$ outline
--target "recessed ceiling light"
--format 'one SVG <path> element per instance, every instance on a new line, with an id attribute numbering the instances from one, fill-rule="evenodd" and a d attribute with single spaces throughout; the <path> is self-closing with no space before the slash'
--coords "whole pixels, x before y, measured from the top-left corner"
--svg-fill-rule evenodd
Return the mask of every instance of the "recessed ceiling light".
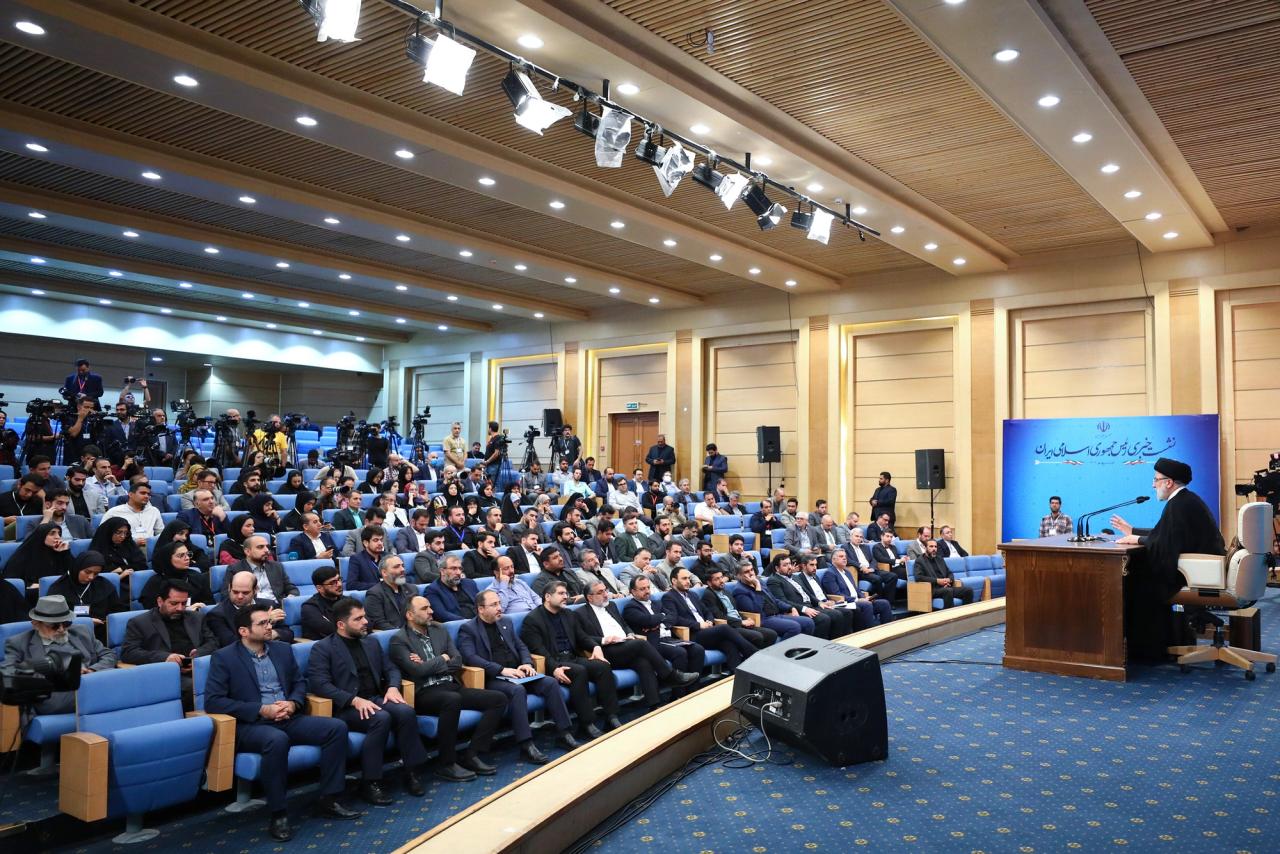
<path id="1" fill-rule="evenodd" d="M 34 256 L 29 258 L 30 263 L 41 265 L 46 264 L 46 259 L 39 257 Z"/>
<path id="2" fill-rule="evenodd" d="M 408 290 L 408 286 L 401 283 L 395 284 L 395 289 L 398 291 L 403 292 Z"/>
<path id="3" fill-rule="evenodd" d="M 689 127 L 691 132 L 698 135 L 704 135 L 710 132 L 710 129 L 705 124 L 697 123 Z"/>
<path id="4" fill-rule="evenodd" d="M 160 311 L 163 314 L 172 314 L 172 309 L 168 308 L 161 308 Z"/>
<path id="5" fill-rule="evenodd" d="M 773 164 L 773 161 L 771 157 L 767 155 L 761 155 L 755 158 L 756 163 L 762 166 L 769 166 Z"/>
<path id="6" fill-rule="evenodd" d="M 184 73 L 176 75 L 172 78 L 174 82 L 185 87 L 194 87 L 198 85 L 197 79 L 190 75 Z"/>
<path id="7" fill-rule="evenodd" d="M 160 174 L 153 171 L 145 171 L 141 173 L 142 177 L 149 180 L 156 181 L 161 180 L 162 176 Z"/>
<path id="8" fill-rule="evenodd" d="M 296 122 L 305 127 L 314 127 L 318 124 L 317 120 L 306 115 L 296 117 Z"/>
<path id="9" fill-rule="evenodd" d="M 948 5 L 961 5 L 966 0 L 943 0 Z"/>
<path id="10" fill-rule="evenodd" d="M 403 234 L 399 234 L 394 238 L 400 242 L 409 242 L 411 238 L 407 235 Z"/>
<path id="11" fill-rule="evenodd" d="M 257 200 L 253 197 L 249 195 L 242 195 L 238 198 L 240 202 L 246 204 L 255 204 Z"/>
<path id="12" fill-rule="evenodd" d="M 654 304 L 658 304 L 660 301 L 658 297 L 650 297 L 648 300 L 649 303 Z"/>
<path id="13" fill-rule="evenodd" d="M 226 322 L 228 317 L 219 315 L 215 319 L 220 322 Z"/>
<path id="14" fill-rule="evenodd" d="M 616 230 L 625 228 L 625 223 L 619 220 L 615 220 L 610 223 L 611 228 Z"/>
<path id="15" fill-rule="evenodd" d="M 297 303 L 297 307 L 305 309 L 310 307 L 310 303 L 303 301 Z"/>
<path id="16" fill-rule="evenodd" d="M 1130 190 L 1124 193 L 1124 197 L 1127 199 L 1136 199 L 1142 196 L 1142 192 L 1138 190 L 1134 189 L 1135 190 Z"/>
<path id="17" fill-rule="evenodd" d="M 1059 104 L 1061 100 L 1060 97 L 1052 94 L 1048 94 L 1039 98 L 1037 103 L 1042 107 L 1049 108 L 1053 107 Z"/>
<path id="18" fill-rule="evenodd" d="M 24 33 L 31 35 L 44 35 L 46 31 L 43 27 L 33 22 L 23 20 L 15 23 L 15 27 Z"/>
<path id="19" fill-rule="evenodd" d="M 123 272 L 114 270 L 112 270 L 107 274 L 112 277 L 123 277 Z"/>
<path id="20" fill-rule="evenodd" d="M 473 256 L 473 253 L 469 250 L 459 250 L 459 255 L 464 258 L 469 258 Z"/>
<path id="21" fill-rule="evenodd" d="M 454 302 L 458 301 L 459 297 L 451 294 L 446 297 L 448 301 Z"/>
<path id="22" fill-rule="evenodd" d="M 542 39 L 535 34 L 529 33 L 524 33 L 517 40 L 518 44 L 523 47 L 529 49 L 538 49 L 543 47 L 544 43 Z"/>
<path id="23" fill-rule="evenodd" d="M 927 251 L 934 251 L 938 248 L 938 244 L 935 242 L 927 242 L 923 248 Z"/>
<path id="24" fill-rule="evenodd" d="M 122 232 L 123 236 L 127 238 L 136 238 L 140 236 L 137 232 L 130 230 L 126 230 Z"/>
<path id="25" fill-rule="evenodd" d="M 561 201 L 557 200 L 552 200 L 549 204 L 550 207 L 556 210 L 560 210 L 565 207 L 565 203 Z"/>
<path id="26" fill-rule="evenodd" d="M 957 257 L 953 259 L 953 264 L 957 266 L 962 266 L 967 263 L 965 258 L 961 257 Z"/>
<path id="27" fill-rule="evenodd" d="M 492 305 L 492 309 L 496 311 L 500 311 L 503 309 L 503 305 L 496 303 Z"/>
<path id="28" fill-rule="evenodd" d="M 185 289 L 190 289 L 194 287 L 192 283 L 183 281 L 179 283 L 178 287 Z"/>
<path id="29" fill-rule="evenodd" d="M 318 336 L 323 335 L 322 330 L 316 329 L 311 330 L 312 335 Z"/>
<path id="30" fill-rule="evenodd" d="M 438 331 L 448 331 L 449 326 L 442 324 L 437 326 Z"/>
<path id="31" fill-rule="evenodd" d="M 1010 62 L 1017 58 L 1020 55 L 1018 50 L 1010 48 L 1006 48 L 995 52 L 993 56 L 996 61 L 1004 63 Z"/>
<path id="32" fill-rule="evenodd" d="M 761 273 L 761 269 L 757 267 L 751 267 L 748 271 L 749 274 L 754 275 L 758 275 Z"/>
<path id="33" fill-rule="evenodd" d="M 527 270 L 527 265 L 523 264 L 514 264 L 514 270 L 523 272 Z"/>
<path id="34" fill-rule="evenodd" d="M 1100 171 L 1105 174 L 1112 174 L 1118 171 L 1120 167 L 1116 164 L 1112 163 L 1108 163 L 1100 167 Z"/>
<path id="35" fill-rule="evenodd" d="M 362 343 L 366 341 L 366 338 L 363 336 L 356 336 L 356 341 Z"/>
<path id="36" fill-rule="evenodd" d="M 723 256 L 717 253 L 709 255 L 709 260 L 713 262 L 718 262 L 722 260 Z"/>
<path id="37" fill-rule="evenodd" d="M 351 280 L 352 277 L 351 274 L 345 273 L 341 273 L 338 275 L 338 279 L 346 281 Z"/>
<path id="38" fill-rule="evenodd" d="M 1148 221 L 1154 221 L 1159 220 L 1163 215 L 1159 212 L 1152 211 L 1146 214 L 1144 218 Z"/>
<path id="39" fill-rule="evenodd" d="M 797 281 L 793 279 L 787 279 L 784 284 L 788 287 L 794 287 L 797 285 Z"/>
<path id="40" fill-rule="evenodd" d="M 563 277 L 566 284 L 575 284 L 577 281 L 576 277 L 570 276 Z"/>
<path id="41" fill-rule="evenodd" d="M 242 292 L 240 296 L 242 299 L 251 300 L 255 298 L 255 295 L 249 292 Z"/>
<path id="42" fill-rule="evenodd" d="M 271 329 L 275 329 L 277 328 L 277 324 L 273 323 L 267 323 L 265 328 Z"/>
<path id="43" fill-rule="evenodd" d="M 42 290 L 36 289 L 31 289 L 30 294 L 36 296 L 43 296 L 46 292 Z"/>
<path id="44" fill-rule="evenodd" d="M 348 315 L 355 317 L 360 316 L 361 312 L 353 309 L 348 311 Z"/>
<path id="45" fill-rule="evenodd" d="M 329 216 L 324 218 L 324 223 L 331 225 L 340 225 L 340 220 L 335 217 Z"/>
<path id="46" fill-rule="evenodd" d="M 39 153 L 44 153 L 48 152 L 48 148 L 42 144 L 32 142 L 24 144 L 28 150 Z"/>
<path id="47" fill-rule="evenodd" d="M 290 263 L 283 261 L 278 261 L 275 266 L 280 269 L 286 269 L 290 268 Z"/>
<path id="48" fill-rule="evenodd" d="M 28 214 L 29 217 L 35 219 L 46 219 L 47 217 L 44 213 L 37 211 L 30 211 Z"/>
<path id="49" fill-rule="evenodd" d="M 112 304 L 112 301 L 108 299 L 99 299 L 98 301 L 100 305 L 108 306 Z"/>
<path id="50" fill-rule="evenodd" d="M 621 291 L 619 287 L 615 286 L 609 288 L 609 293 L 614 294 L 619 294 Z"/>
<path id="51" fill-rule="evenodd" d="M 1082 144 L 1091 141 L 1093 137 L 1092 134 L 1086 131 L 1082 131 L 1077 133 L 1072 137 L 1072 141 L 1078 144 Z"/>
<path id="52" fill-rule="evenodd" d="M 220 250 L 215 247 L 209 246 L 204 248 L 204 252 L 208 254 L 219 254 Z"/>
<path id="53" fill-rule="evenodd" d="M 807 192 L 813 193 L 817 193 L 823 191 L 823 185 L 819 183 L 815 182 L 810 182 L 806 187 Z"/>
<path id="54" fill-rule="evenodd" d="M 213 367 L 213 363 L 203 363 L 203 366 L 208 367 Z"/>
<path id="55" fill-rule="evenodd" d="M 677 245 L 677 241 L 671 238 L 663 239 L 663 245 L 669 247 L 673 247 Z"/>
<path id="56" fill-rule="evenodd" d="M 493 178 L 487 176 L 483 176 L 478 179 L 478 183 L 484 186 L 494 186 L 496 182 Z"/>
<path id="57" fill-rule="evenodd" d="M 1163 238 L 1167 240 L 1171 240 L 1177 238 L 1179 235 L 1179 233 L 1175 231 L 1171 231 L 1163 234 Z"/>
<path id="58" fill-rule="evenodd" d="M 152 362 L 163 362 L 163 358 L 159 356 L 152 356 L 151 359 Z"/>
<path id="59" fill-rule="evenodd" d="M 620 94 L 631 96 L 636 94 L 639 92 L 639 88 L 636 84 L 629 82 L 625 82 L 618 84 L 617 89 Z"/>
<path id="60" fill-rule="evenodd" d="M 532 316 L 536 319 L 543 319 L 545 316 L 543 312 L 535 312 Z"/>
<path id="61" fill-rule="evenodd" d="M 400 158 L 406 160 L 413 159 L 415 155 L 412 151 L 404 148 L 395 150 L 395 155 Z"/>
<path id="62" fill-rule="evenodd" d="M 858 206 L 854 206 L 851 210 L 852 213 L 856 215 L 862 215 L 867 213 L 867 207 L 859 205 Z"/>
<path id="63" fill-rule="evenodd" d="M 895 225 L 889 230 L 894 234 L 901 234 L 905 232 L 905 228 L 900 225 Z"/>
<path id="64" fill-rule="evenodd" d="M 406 324 L 407 322 L 406 318 L 399 317 L 394 320 L 398 324 Z"/>

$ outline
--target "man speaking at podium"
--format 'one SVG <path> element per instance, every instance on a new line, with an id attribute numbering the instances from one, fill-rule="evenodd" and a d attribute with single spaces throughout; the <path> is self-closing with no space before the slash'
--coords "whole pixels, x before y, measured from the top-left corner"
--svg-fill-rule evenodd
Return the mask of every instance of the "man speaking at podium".
<path id="1" fill-rule="evenodd" d="M 1192 479 L 1192 470 L 1186 463 L 1161 457 L 1155 464 L 1153 484 L 1157 499 L 1166 503 L 1155 528 L 1138 530 L 1117 514 L 1111 517 L 1111 525 L 1125 534 L 1115 542 L 1122 544 L 1143 544 L 1146 552 L 1135 560 L 1126 579 L 1126 632 L 1130 659 L 1162 662 L 1167 656 L 1166 649 L 1175 638 L 1169 637 L 1169 599 L 1187 584 L 1177 565 L 1180 554 L 1191 553 L 1225 555 L 1224 539 L 1209 508 L 1200 497 L 1186 488 Z"/>

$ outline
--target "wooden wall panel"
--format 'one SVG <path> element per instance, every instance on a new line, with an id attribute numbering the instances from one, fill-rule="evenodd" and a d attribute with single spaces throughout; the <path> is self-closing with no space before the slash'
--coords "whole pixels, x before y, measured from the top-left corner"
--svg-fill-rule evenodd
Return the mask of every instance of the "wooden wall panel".
<path id="1" fill-rule="evenodd" d="M 1231 320 L 1233 335 L 1232 359 L 1235 462 L 1235 482 L 1246 482 L 1255 470 L 1265 468 L 1270 453 L 1280 450 L 1280 301 L 1231 306 Z"/>
<path id="2" fill-rule="evenodd" d="M 594 410 L 597 414 L 596 434 L 598 438 L 597 447 L 583 450 L 598 458 L 597 468 L 603 470 L 611 456 L 610 433 L 610 414 L 627 412 L 626 403 L 633 402 L 640 404 L 638 412 L 659 412 L 659 430 L 668 430 L 666 414 L 667 372 L 667 353 L 660 352 L 630 355 L 608 356 L 599 360 L 599 376 L 597 396 Z"/>
<path id="3" fill-rule="evenodd" d="M 1146 415 L 1150 412 L 1151 399 L 1149 354 L 1151 350 L 1145 311 L 1135 310 L 1110 313 L 1081 313 L 1047 318 L 1021 317 L 1022 418 L 1043 418 Z"/>
<path id="4" fill-rule="evenodd" d="M 729 457 L 729 484 L 747 500 L 756 500 L 768 493 L 770 466 L 757 462 L 756 427 L 761 426 L 779 426 L 783 461 L 772 465 L 772 484 L 786 483 L 788 494 L 795 494 L 799 484 L 798 437 L 805 424 L 798 414 L 798 387 L 796 369 L 796 345 L 793 341 L 774 343 L 712 346 L 708 363 L 709 383 L 707 442 L 716 442 L 721 453 Z M 811 497 L 799 496 L 806 507 L 812 503 Z"/>

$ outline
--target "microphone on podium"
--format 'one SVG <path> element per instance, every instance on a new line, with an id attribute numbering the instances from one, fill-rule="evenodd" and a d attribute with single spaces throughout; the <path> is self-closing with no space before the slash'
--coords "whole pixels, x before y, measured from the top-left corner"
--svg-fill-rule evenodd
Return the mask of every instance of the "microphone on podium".
<path id="1" fill-rule="evenodd" d="M 1088 520 L 1093 516 L 1131 505 L 1140 504 L 1150 500 L 1150 496 L 1144 495 L 1131 500 L 1097 510 L 1081 515 L 1077 520 L 1076 534 L 1067 541 L 1072 542 L 1086 542 L 1098 540 L 1089 534 Z"/>

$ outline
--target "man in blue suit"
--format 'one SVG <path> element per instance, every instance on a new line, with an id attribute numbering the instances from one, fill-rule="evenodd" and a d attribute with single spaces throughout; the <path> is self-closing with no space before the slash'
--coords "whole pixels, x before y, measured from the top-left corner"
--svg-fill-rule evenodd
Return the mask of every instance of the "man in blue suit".
<path id="1" fill-rule="evenodd" d="M 854 628 L 858 630 L 892 621 L 892 609 L 888 600 L 883 598 L 872 600 L 859 587 L 858 580 L 849 568 L 847 551 L 838 548 L 831 556 L 831 566 L 820 581 L 824 593 L 843 596 L 846 608 L 850 602 L 854 602 L 858 616 Z"/>
<path id="2" fill-rule="evenodd" d="M 66 390 L 73 403 L 76 396 L 80 395 L 93 401 L 96 407 L 105 393 L 101 376 L 90 371 L 90 364 L 87 359 L 80 358 L 75 362 L 76 371 L 65 379 L 62 388 Z"/>
<path id="3" fill-rule="evenodd" d="M 382 580 L 378 566 L 385 548 L 385 532 L 380 526 L 369 525 L 360 530 L 361 549 L 351 556 L 348 566 L 346 590 L 367 590 L 377 585 Z"/>
<path id="4" fill-rule="evenodd" d="M 671 580 L 672 589 L 663 596 L 662 607 L 668 618 L 677 626 L 684 626 L 690 630 L 690 639 L 705 648 L 715 648 L 726 656 L 726 670 L 732 672 L 745 659 L 751 656 L 756 650 L 755 646 L 730 625 L 716 625 L 701 598 L 690 592 L 695 578 L 689 570 L 682 567 L 673 573 Z"/>
<path id="5" fill-rule="evenodd" d="M 440 577 L 425 588 L 424 594 L 430 602 L 437 621 L 444 622 L 471 619 L 477 616 L 476 598 L 478 591 L 476 581 L 464 577 L 460 558 L 456 555 L 450 555 L 443 560 L 440 571 Z"/>
<path id="6" fill-rule="evenodd" d="M 293 537 L 290 548 L 298 553 L 298 559 L 307 560 L 328 558 L 333 559 L 338 558 L 339 550 L 330 533 L 324 530 L 321 516 L 315 511 L 304 513 L 301 532 Z"/>
<path id="7" fill-rule="evenodd" d="M 483 669 L 485 673 L 485 688 L 503 693 L 507 698 L 512 730 L 524 758 L 534 764 L 544 764 L 550 760 L 535 744 L 528 719 L 527 694 L 532 693 L 543 698 L 545 706 L 557 729 L 556 744 L 568 750 L 576 749 L 578 743 L 571 733 L 572 725 L 564 697 L 555 679 L 545 677 L 524 683 L 510 681 L 536 675 L 530 652 L 515 630 L 511 620 L 503 616 L 499 597 L 494 590 L 485 590 L 476 597 L 477 616 L 458 628 L 457 645 L 464 665 Z"/>
<path id="8" fill-rule="evenodd" d="M 779 603 L 760 581 L 755 565 L 740 564 L 738 585 L 733 594 L 735 606 L 741 612 L 760 613 L 762 625 L 778 632 L 779 641 L 802 633 L 814 635 L 814 622 L 802 615 L 787 603 Z"/>
<path id="9" fill-rule="evenodd" d="M 350 730 L 366 734 L 361 750 L 362 778 L 361 796 L 374 806 L 389 805 L 393 801 L 381 785 L 387 742 L 393 730 L 403 760 L 405 790 L 416 797 L 424 796 L 426 790 L 417 772 L 427 761 L 427 754 L 418 732 L 416 713 L 400 693 L 401 675 L 375 638 L 368 637 L 368 621 L 361 603 L 346 596 L 333 607 L 335 633 L 313 645 L 308 668 L 308 688 L 311 693 L 332 700 L 334 717 L 345 722 Z"/>
<path id="10" fill-rule="evenodd" d="M 261 755 L 261 779 L 271 815 L 268 831 L 273 839 L 285 842 L 293 837 L 286 809 L 286 784 L 289 748 L 293 745 L 314 745 L 320 748 L 319 768 L 321 773 L 319 809 L 324 817 L 346 820 L 358 818 L 362 814 L 345 808 L 338 799 L 343 791 L 348 728 L 341 720 L 304 716 L 306 687 L 288 644 L 272 641 L 271 607 L 256 602 L 235 615 L 239 642 L 223 648 L 212 656 L 205 691 L 205 712 L 229 715 L 236 719 L 236 751 Z"/>

